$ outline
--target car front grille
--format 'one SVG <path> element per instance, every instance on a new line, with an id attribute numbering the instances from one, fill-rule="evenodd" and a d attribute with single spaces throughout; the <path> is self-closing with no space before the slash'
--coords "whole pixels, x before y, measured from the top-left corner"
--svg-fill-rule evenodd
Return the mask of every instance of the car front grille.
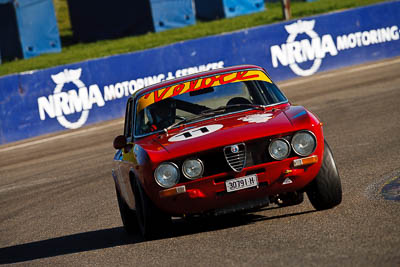
<path id="1" fill-rule="evenodd" d="M 224 147 L 224 153 L 226 160 L 228 164 L 235 172 L 239 172 L 243 169 L 246 164 L 246 147 L 244 143 L 239 143 L 241 144 L 237 144 L 229 146 Z"/>
<path id="2" fill-rule="evenodd" d="M 276 161 L 270 157 L 267 151 L 269 143 L 269 138 L 260 138 L 262 139 L 248 141 L 244 143 L 237 144 L 240 153 L 233 153 L 231 150 L 232 145 L 224 147 L 219 147 L 191 156 L 194 157 L 198 157 L 204 164 L 205 169 L 204 172 L 203 177 L 211 176 L 222 173 L 228 173 L 233 171 L 238 172 L 245 168 L 273 161 Z M 188 158 L 188 156 L 184 156 L 186 157 L 175 163 L 179 166 L 181 166 L 184 160 Z M 235 176 L 229 175 L 222 179 L 232 178 Z M 184 177 L 182 173 L 182 177 Z"/>
<path id="3" fill-rule="evenodd" d="M 205 168 L 203 176 L 209 176 L 217 174 L 224 172 L 230 172 L 233 170 L 236 172 L 243 169 L 245 167 L 249 167 L 260 164 L 268 162 L 272 160 L 266 153 L 266 148 L 268 144 L 265 139 L 260 140 L 255 140 L 251 142 L 246 142 L 243 146 L 239 146 L 245 153 L 245 158 L 243 161 L 243 153 L 238 157 L 242 159 L 241 164 L 244 164 L 244 166 L 237 166 L 234 161 L 235 157 L 228 157 L 231 153 L 230 148 L 231 146 L 216 148 L 201 154 L 197 156 L 203 161 Z M 235 167 L 236 171 L 233 169 Z"/>

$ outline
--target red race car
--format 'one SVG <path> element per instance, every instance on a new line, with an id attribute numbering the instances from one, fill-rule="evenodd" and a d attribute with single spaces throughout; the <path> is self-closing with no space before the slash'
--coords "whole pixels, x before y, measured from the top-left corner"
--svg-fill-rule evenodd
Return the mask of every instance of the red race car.
<path id="1" fill-rule="evenodd" d="M 292 106 L 286 97 L 271 80 L 265 70 L 257 66 L 243 65 L 206 72 L 164 82 L 139 90 L 129 98 L 126 108 L 124 135 L 115 137 L 114 144 L 116 151 L 112 173 L 115 183 L 120 212 L 125 229 L 129 232 L 139 231 L 146 238 L 153 237 L 165 230 L 171 221 L 171 216 L 214 215 L 251 211 L 273 203 L 283 206 L 301 204 L 305 191 L 311 203 L 318 210 L 329 209 L 339 204 L 342 198 L 341 181 L 331 151 L 323 136 L 322 124 L 315 115 L 301 106 Z"/>

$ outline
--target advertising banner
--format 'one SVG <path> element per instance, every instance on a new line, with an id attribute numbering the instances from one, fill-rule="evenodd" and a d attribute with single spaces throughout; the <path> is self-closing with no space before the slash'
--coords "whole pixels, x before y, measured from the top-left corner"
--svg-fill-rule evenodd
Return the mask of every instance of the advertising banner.
<path id="1" fill-rule="evenodd" d="M 369 61 L 400 56 L 400 0 L 371 6 L 264 26 L 178 43 L 163 47 L 121 55 L 98 59 L 42 70 L 7 76 L 0 79 L 0 144 L 67 129 L 76 129 L 89 124 L 121 117 L 124 115 L 127 97 L 137 90 L 156 83 L 193 73 L 240 64 L 254 64 L 265 68 L 276 82 L 300 76 L 309 76 L 319 72 Z"/>

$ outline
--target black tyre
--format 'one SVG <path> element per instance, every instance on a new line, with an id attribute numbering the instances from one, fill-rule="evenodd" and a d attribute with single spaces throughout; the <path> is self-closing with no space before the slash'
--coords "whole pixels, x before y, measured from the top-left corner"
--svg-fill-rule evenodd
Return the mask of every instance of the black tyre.
<path id="1" fill-rule="evenodd" d="M 145 192 L 142 187 L 138 179 L 135 179 L 134 188 L 136 207 L 138 227 L 142 236 L 146 239 L 152 239 L 166 235 L 171 223 L 171 218 L 162 212 L 154 205 Z"/>
<path id="2" fill-rule="evenodd" d="M 323 157 L 323 162 L 320 170 L 316 177 L 306 188 L 306 192 L 311 203 L 315 209 L 319 210 L 323 210 L 332 208 L 340 204 L 342 200 L 342 190 L 340 178 L 332 153 L 330 148 L 327 142 L 325 142 L 325 147 Z"/>
<path id="3" fill-rule="evenodd" d="M 127 232 L 131 234 L 136 232 L 138 231 L 138 227 L 136 215 L 136 211 L 129 208 L 129 207 L 122 198 L 119 191 L 118 190 L 116 186 L 116 191 L 118 203 L 119 208 L 121 217 L 124 227 L 124 228 Z"/>

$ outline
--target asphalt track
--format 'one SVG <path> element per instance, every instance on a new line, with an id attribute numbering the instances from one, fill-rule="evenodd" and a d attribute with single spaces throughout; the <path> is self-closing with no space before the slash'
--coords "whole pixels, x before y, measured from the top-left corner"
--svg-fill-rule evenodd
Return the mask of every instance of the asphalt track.
<path id="1" fill-rule="evenodd" d="M 122 131 L 122 120 L 107 122 L 82 129 L 33 139 L 0 147 L 0 264 L 17 264 L 33 266 L 115 266 L 119 265 L 138 266 L 158 265 L 167 266 L 349 266 L 400 266 L 400 202 L 383 199 L 380 193 L 381 189 L 400 174 L 400 58 L 396 58 L 284 82 L 280 86 L 293 103 L 305 106 L 314 112 L 324 123 L 325 135 L 333 151 L 341 175 L 344 195 L 342 204 L 331 210 L 316 212 L 307 199 L 304 203 L 298 206 L 282 208 L 271 206 L 255 213 L 226 218 L 200 219 L 190 222 L 179 220 L 175 222 L 170 236 L 159 240 L 145 241 L 138 236 L 129 236 L 124 232 L 119 215 L 111 172 L 113 154 L 112 139 Z M 391 191 L 399 194 L 399 187 Z"/>

